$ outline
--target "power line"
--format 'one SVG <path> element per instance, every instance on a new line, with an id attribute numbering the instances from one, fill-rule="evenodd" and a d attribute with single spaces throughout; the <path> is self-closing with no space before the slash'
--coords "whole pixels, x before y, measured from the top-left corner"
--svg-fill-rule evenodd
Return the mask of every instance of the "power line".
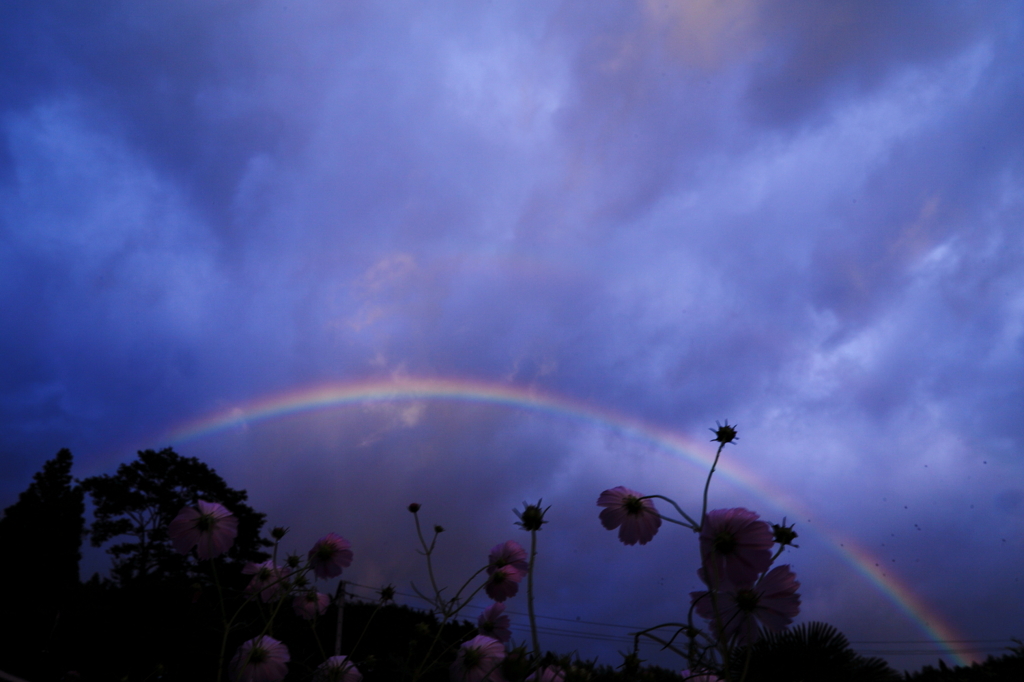
<path id="1" fill-rule="evenodd" d="M 863 655 L 929 655 L 945 653 L 949 650 L 978 653 L 995 653 L 1008 650 L 1009 646 L 995 648 L 989 647 L 957 647 L 951 645 L 964 644 L 1009 644 L 1016 641 L 1010 638 L 996 639 L 926 640 L 861 640 L 849 641 L 850 645 L 891 645 L 908 644 L 927 645 L 944 648 L 924 649 L 861 650 L 857 652 Z M 540 626 L 537 633 L 599 641 L 627 643 L 633 639 L 629 634 L 619 635 L 581 631 L 547 626 Z M 534 614 L 537 619 L 614 628 L 635 632 L 648 629 L 636 626 Z M 347 581 L 346 585 L 380 592 L 380 588 Z M 419 595 L 396 591 L 394 594 L 418 601 L 422 599 Z M 479 612 L 486 607 L 466 603 L 465 607 Z M 517 624 L 510 629 L 515 631 L 530 632 L 527 628 Z M 524 612 L 505 610 L 508 615 L 527 616 Z"/>

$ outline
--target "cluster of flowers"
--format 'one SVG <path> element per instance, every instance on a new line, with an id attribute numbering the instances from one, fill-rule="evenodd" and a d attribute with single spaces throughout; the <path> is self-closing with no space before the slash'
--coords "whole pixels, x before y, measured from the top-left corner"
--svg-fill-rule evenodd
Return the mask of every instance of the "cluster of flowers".
<path id="1" fill-rule="evenodd" d="M 422 533 L 418 515 L 421 505 L 414 503 L 407 508 L 414 515 L 418 536 L 423 549 L 420 553 L 425 557 L 433 591 L 433 597 L 426 596 L 413 585 L 413 589 L 426 601 L 431 604 L 435 613 L 441 617 L 442 625 L 455 618 L 460 611 L 481 589 L 494 602 L 482 611 L 477 621 L 478 635 L 462 643 L 450 668 L 450 676 L 453 682 L 506 682 L 501 669 L 509 654 L 506 648 L 512 637 L 510 617 L 505 614 L 505 601 L 517 595 L 522 581 L 530 576 L 533 558 L 519 543 L 512 540 L 497 544 L 490 551 L 487 564 L 472 575 L 452 597 L 446 599 L 434 579 L 432 557 L 438 536 L 445 529 L 435 525 L 433 539 L 428 543 Z M 519 526 L 535 534 L 543 526 L 545 510 L 539 502 L 535 505 L 526 504 L 522 512 L 516 511 Z M 526 682 L 563 682 L 565 675 L 559 668 L 545 666 L 535 670 L 526 678 Z M 484 582 L 466 597 L 461 596 L 475 578 L 482 573 L 487 573 Z M 528 597 L 528 606 L 532 614 L 532 597 Z M 513 651 L 518 656 L 523 655 L 523 648 Z"/>
<path id="2" fill-rule="evenodd" d="M 317 541 L 309 551 L 305 561 L 295 555 L 289 556 L 284 565 L 277 565 L 275 558 L 259 564 L 248 563 L 242 572 L 253 576 L 246 590 L 247 602 L 257 597 L 265 603 L 277 602 L 278 608 L 291 596 L 292 608 L 298 616 L 310 620 L 324 613 L 330 602 L 330 596 L 319 592 L 309 584 L 308 574 L 312 573 L 318 580 L 338 577 L 353 559 L 350 542 L 335 533 L 330 533 Z M 199 499 L 197 508 L 185 507 L 169 525 L 168 534 L 176 551 L 187 555 L 194 547 L 199 560 L 211 560 L 230 550 L 237 535 L 237 520 L 223 505 Z M 287 646 L 264 632 L 240 645 L 230 663 L 231 679 L 241 682 L 275 682 L 285 677 L 290 656 Z M 331 656 L 320 665 L 313 678 L 318 682 L 360 682 L 363 676 L 345 656 Z M 274 540 L 280 540 L 286 531 L 277 527 L 273 532 Z M 231 623 L 225 622 L 225 640 Z"/>
<path id="3" fill-rule="evenodd" d="M 800 585 L 789 565 L 771 566 L 786 547 L 792 545 L 797 536 L 792 526 L 768 524 L 756 513 L 743 508 L 707 510 L 707 485 L 699 524 L 670 499 L 659 495 L 646 496 L 622 486 L 603 491 L 596 502 L 603 508 L 599 516 L 602 525 L 609 530 L 618 529 L 618 538 L 626 545 L 645 544 L 653 539 L 664 520 L 689 528 L 698 534 L 701 562 L 696 574 L 707 589 L 690 593 L 691 607 L 687 622 L 663 624 L 636 634 L 636 643 L 642 634 L 670 646 L 649 633 L 663 627 L 675 627 L 689 638 L 690 645 L 686 653 L 691 668 L 683 671 L 684 678 L 701 682 L 732 678 L 729 668 L 731 655 L 736 647 L 752 644 L 759 636 L 759 625 L 770 631 L 785 629 L 799 612 L 800 598 L 796 591 Z M 727 423 L 714 431 L 720 444 L 708 478 L 709 484 L 724 445 L 737 439 L 735 428 Z M 664 499 L 675 507 L 683 519 L 675 519 L 659 514 L 652 498 Z M 693 612 L 709 622 L 709 634 L 693 626 Z"/>
<path id="4" fill-rule="evenodd" d="M 599 518 L 605 529 L 618 530 L 618 537 L 625 545 L 648 544 L 665 521 L 686 527 L 699 535 L 700 565 L 696 573 L 706 589 L 690 593 L 690 609 L 685 623 L 666 623 L 634 634 L 634 652 L 627 657 L 627 664 L 639 665 L 639 638 L 644 635 L 686 656 L 689 666 L 682 678 L 695 682 L 731 682 L 730 662 L 735 649 L 754 643 L 761 627 L 775 632 L 788 626 L 800 610 L 799 583 L 789 565 L 772 565 L 797 536 L 791 525 L 770 525 L 753 512 L 743 508 L 707 510 L 708 488 L 724 446 L 736 439 L 735 427 L 726 424 L 714 430 L 719 446 L 704 488 L 704 500 L 698 523 L 672 500 L 660 495 L 644 495 L 622 486 L 603 491 L 598 498 Z M 434 594 L 429 598 L 413 585 L 417 594 L 429 603 L 442 622 L 414 679 L 441 660 L 443 653 L 430 660 L 443 628 L 482 590 L 493 602 L 478 617 L 478 634 L 462 644 L 450 668 L 452 682 L 505 682 L 503 664 L 512 663 L 521 671 L 510 675 L 517 681 L 530 671 L 525 682 L 565 682 L 566 670 L 557 666 L 538 667 L 541 656 L 533 610 L 532 580 L 537 538 L 546 511 L 539 502 L 516 512 L 521 528 L 532 532 L 530 554 L 513 539 L 492 547 L 486 565 L 473 574 L 451 598 L 445 598 L 437 584 L 431 558 L 443 527 L 436 526 L 429 544 L 422 533 L 418 514 L 420 504 L 410 504 Z M 354 558 L 348 541 L 331 532 L 316 542 L 305 558 L 292 554 L 282 566 L 273 558 L 260 564 L 247 564 L 242 572 L 253 576 L 246 590 L 247 598 L 275 604 L 274 616 L 289 598 L 295 614 L 310 621 L 325 613 L 331 598 L 311 586 L 308 575 L 323 579 L 338 577 Z M 237 520 L 222 505 L 200 500 L 195 508 L 185 507 L 167 529 L 176 550 L 186 555 L 194 549 L 199 560 L 210 560 L 229 550 L 237 534 Z M 261 634 L 241 644 L 230 663 L 231 678 L 239 682 L 277 682 L 287 674 L 288 648 L 268 634 L 273 615 Z M 504 602 L 517 595 L 522 580 L 528 579 L 527 595 L 534 656 L 528 659 L 525 646 L 507 651 L 513 633 Z M 322 663 L 313 677 L 316 681 L 361 682 L 362 674 L 346 656 L 334 655 Z M 661 515 L 655 506 L 654 497 L 671 503 L 681 518 Z M 680 633 L 690 640 L 685 653 L 671 645 Z M 667 626 L 677 630 L 667 641 L 651 633 Z M 223 668 L 224 644 L 233 621 L 225 619 L 220 668 Z M 708 622 L 707 632 L 693 626 L 694 613 Z M 485 580 L 467 595 L 462 596 L 481 573 L 486 573 Z M 271 535 L 279 542 L 285 529 L 275 528 Z"/>
<path id="5" fill-rule="evenodd" d="M 519 584 L 529 571 L 526 549 L 514 541 L 510 540 L 492 547 L 486 571 L 489 577 L 485 583 L 485 592 L 495 601 L 482 612 L 478 619 L 478 635 L 470 640 L 463 643 L 451 668 L 451 676 L 454 682 L 505 682 L 500 670 L 501 665 L 507 654 L 505 644 L 511 640 L 511 620 L 505 612 L 504 600 L 517 594 Z M 527 682 L 562 682 L 565 676 L 563 671 L 552 666 L 541 668 L 527 677 Z"/>

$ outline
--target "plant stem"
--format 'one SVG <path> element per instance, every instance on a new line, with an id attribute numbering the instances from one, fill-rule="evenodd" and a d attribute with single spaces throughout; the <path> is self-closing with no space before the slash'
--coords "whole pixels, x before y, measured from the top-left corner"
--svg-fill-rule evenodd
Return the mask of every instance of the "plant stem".
<path id="1" fill-rule="evenodd" d="M 227 618 L 224 603 L 223 596 L 218 574 L 216 570 L 216 561 L 211 559 L 211 567 L 218 594 L 218 600 L 222 618 L 223 633 L 218 662 L 217 675 L 217 682 L 221 681 L 223 674 L 223 669 L 224 657 L 230 625 Z"/>
<path id="2" fill-rule="evenodd" d="M 719 445 L 711 468 L 706 481 L 703 493 L 703 501 L 701 519 L 701 523 L 697 530 L 701 531 L 706 520 L 707 506 L 708 492 L 711 479 L 716 469 L 717 463 L 725 444 L 724 442 Z"/>
<path id="3" fill-rule="evenodd" d="M 664 500 L 671 504 L 683 518 L 685 518 L 688 523 L 684 523 L 674 519 L 669 518 L 659 514 L 659 517 L 664 520 L 689 527 L 695 530 L 699 530 L 699 524 L 692 519 L 689 515 L 684 512 L 674 500 L 662 495 L 654 494 L 656 495 L 647 495 L 640 498 L 642 500 L 655 498 Z"/>
<path id="4" fill-rule="evenodd" d="M 531 549 L 530 560 L 528 569 L 527 598 L 528 612 L 531 630 L 533 649 L 535 657 L 539 660 L 541 653 L 537 629 L 534 607 L 534 594 L 533 590 L 536 553 L 536 548 L 537 530 L 531 530 Z"/>
<path id="5" fill-rule="evenodd" d="M 350 659 L 354 652 L 358 647 L 377 613 L 383 606 L 383 604 L 379 603 L 369 618 L 360 635 L 356 642 L 352 647 L 348 655 Z M 340 649 L 336 654 L 336 655 L 340 654 Z"/>
<path id="6" fill-rule="evenodd" d="M 342 630 L 345 601 L 345 580 L 340 580 L 337 589 L 335 599 L 338 611 L 336 629 L 334 648 L 334 655 L 341 655 Z"/>

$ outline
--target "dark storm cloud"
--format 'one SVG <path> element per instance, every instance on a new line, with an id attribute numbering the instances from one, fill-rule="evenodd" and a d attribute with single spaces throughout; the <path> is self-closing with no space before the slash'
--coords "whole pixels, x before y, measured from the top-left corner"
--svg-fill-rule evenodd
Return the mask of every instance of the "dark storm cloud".
<path id="1" fill-rule="evenodd" d="M 811 6 L 759 7 L 758 31 L 765 43 L 753 61 L 747 95 L 747 115 L 761 125 L 788 127 L 829 116 L 832 108 L 868 94 L 902 72 L 941 63 L 975 43 L 999 35 L 1008 12 L 1007 6 L 981 6 L 970 3 L 933 3 L 839 2 Z"/>

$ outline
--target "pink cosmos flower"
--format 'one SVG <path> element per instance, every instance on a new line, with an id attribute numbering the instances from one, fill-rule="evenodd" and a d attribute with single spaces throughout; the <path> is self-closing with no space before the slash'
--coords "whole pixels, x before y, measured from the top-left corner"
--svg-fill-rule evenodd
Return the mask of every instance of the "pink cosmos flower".
<path id="1" fill-rule="evenodd" d="M 510 620 L 508 616 L 504 614 L 505 607 L 503 603 L 495 603 L 485 609 L 478 618 L 478 631 L 483 635 L 494 638 L 498 641 L 503 643 L 507 642 L 511 639 Z"/>
<path id="2" fill-rule="evenodd" d="M 330 602 L 330 596 L 326 594 L 316 592 L 314 589 L 302 594 L 296 595 L 293 601 L 293 609 L 297 615 L 307 620 L 312 620 L 315 616 L 324 614 Z"/>
<path id="3" fill-rule="evenodd" d="M 539 669 L 526 678 L 526 682 L 564 682 L 565 678 L 565 672 L 560 668 L 553 666 L 546 666 Z"/>
<path id="4" fill-rule="evenodd" d="M 176 551 L 186 555 L 193 547 L 197 547 L 197 555 L 200 560 L 211 559 L 224 553 L 232 546 L 237 533 L 238 520 L 221 504 L 198 500 L 198 510 L 192 507 L 184 507 L 168 527 L 168 534 Z"/>
<path id="5" fill-rule="evenodd" d="M 250 562 L 242 569 L 242 574 L 250 574 L 254 576 L 245 590 L 248 594 L 258 593 L 263 602 L 268 602 L 274 599 L 285 587 L 284 581 L 285 575 L 281 567 L 274 566 L 272 559 L 258 564 Z"/>
<path id="6" fill-rule="evenodd" d="M 510 565 L 507 565 L 497 569 L 490 575 L 485 584 L 485 591 L 488 596 L 496 602 L 504 602 L 507 598 L 514 597 L 517 593 L 519 588 L 518 584 L 521 580 L 525 576 Z"/>
<path id="7" fill-rule="evenodd" d="M 491 551 L 489 557 L 489 564 L 487 570 L 488 575 L 493 574 L 496 570 L 505 566 L 510 566 L 520 573 L 524 576 L 528 573 L 529 567 L 527 560 L 527 553 L 523 547 L 514 541 L 510 540 L 494 546 Z"/>
<path id="8" fill-rule="evenodd" d="M 691 597 L 695 610 L 700 616 L 713 622 L 716 631 L 727 638 L 736 635 L 740 644 L 747 644 L 756 641 L 758 634 L 758 621 L 769 631 L 779 631 L 788 626 L 799 612 L 800 598 L 796 592 L 800 585 L 788 564 L 774 568 L 763 576 L 755 586 L 737 588 L 728 583 L 723 583 L 722 588 L 716 595 L 714 605 L 709 592 L 692 592 Z M 715 619 L 715 605 L 717 606 L 719 619 Z"/>
<path id="9" fill-rule="evenodd" d="M 290 659 L 287 647 L 282 643 L 271 637 L 263 635 L 244 642 L 238 649 L 230 664 L 231 674 L 231 679 L 240 682 L 276 682 L 284 678 L 287 673 L 287 663 Z"/>
<path id="10" fill-rule="evenodd" d="M 606 508 L 598 515 L 602 524 L 608 530 L 619 528 L 618 538 L 626 545 L 634 545 L 638 542 L 642 545 L 650 541 L 657 532 L 661 524 L 661 519 L 651 499 L 641 499 L 642 494 L 622 486 L 601 492 L 596 505 Z"/>
<path id="11" fill-rule="evenodd" d="M 726 580 L 736 587 L 752 586 L 758 575 L 769 569 L 772 560 L 771 551 L 774 540 L 770 525 L 763 521 L 759 521 L 759 515 L 744 508 L 712 510 L 705 519 L 700 535 L 700 545 L 703 567 L 706 574 L 702 577 L 712 588 L 720 581 Z"/>
<path id="12" fill-rule="evenodd" d="M 342 655 L 337 655 L 329 658 L 318 667 L 314 675 L 315 682 L 361 682 L 363 677 L 354 664 Z"/>
<path id="13" fill-rule="evenodd" d="M 492 638 L 483 635 L 479 635 L 462 644 L 455 661 L 450 668 L 452 682 L 505 682 L 500 671 L 500 666 L 506 654 L 504 645 Z"/>
<path id="14" fill-rule="evenodd" d="M 308 554 L 309 562 L 317 577 L 326 579 L 336 577 L 342 573 L 342 569 L 351 565 L 353 558 L 350 542 L 333 532 L 328 534 L 316 542 Z"/>

